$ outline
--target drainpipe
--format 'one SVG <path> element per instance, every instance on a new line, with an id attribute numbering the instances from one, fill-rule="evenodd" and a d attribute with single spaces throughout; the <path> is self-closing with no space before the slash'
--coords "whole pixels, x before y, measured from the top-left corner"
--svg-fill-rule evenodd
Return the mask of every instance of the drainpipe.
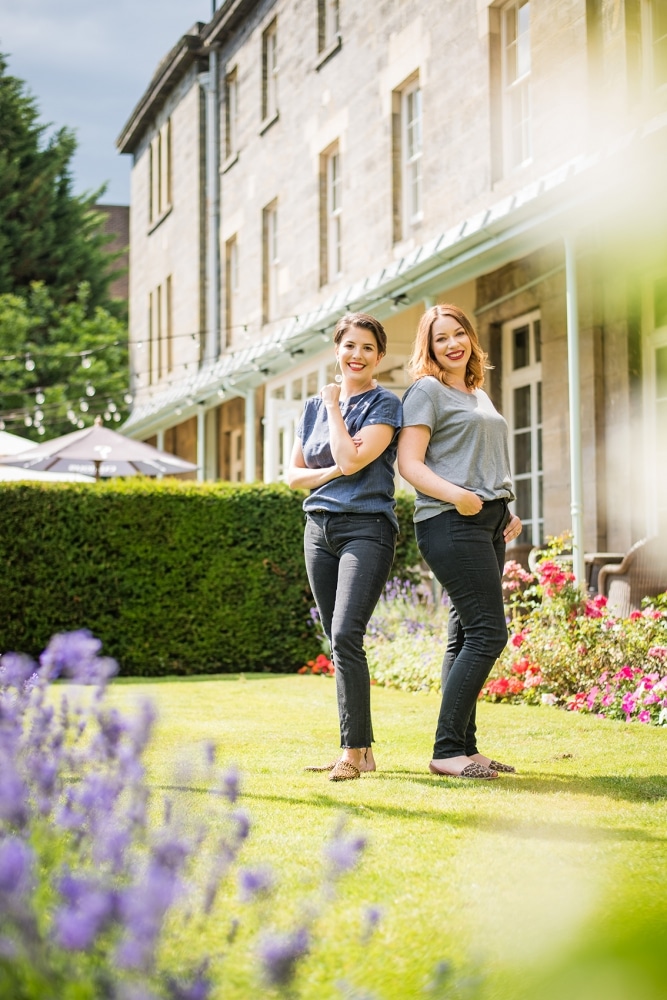
<path id="1" fill-rule="evenodd" d="M 565 255 L 567 337 L 568 357 L 569 415 L 571 493 L 571 513 L 573 544 L 573 570 L 577 583 L 585 589 L 584 537 L 583 526 L 583 475 L 581 429 L 581 399 L 577 283 L 575 242 L 571 235 L 566 235 L 564 239 Z"/>
<path id="2" fill-rule="evenodd" d="M 196 432 L 197 450 L 196 456 L 197 468 L 197 481 L 201 482 L 205 480 L 206 464 L 206 449 L 205 416 L 206 412 L 204 404 L 200 403 L 197 407 L 197 428 Z"/>
<path id="3" fill-rule="evenodd" d="M 206 93 L 206 224 L 207 228 L 206 249 L 206 330 L 204 354 L 204 361 L 212 361 L 218 358 L 219 349 L 220 281 L 219 246 L 219 124 L 218 79 L 218 52 L 212 48 L 209 54 L 209 65 L 208 74 L 201 74 Z"/>
<path id="4" fill-rule="evenodd" d="M 255 482 L 257 477 L 256 468 L 255 420 L 255 389 L 250 389 L 244 394 L 245 404 L 245 427 L 244 431 L 245 449 L 244 461 L 245 459 L 244 480 L 248 483 Z"/>

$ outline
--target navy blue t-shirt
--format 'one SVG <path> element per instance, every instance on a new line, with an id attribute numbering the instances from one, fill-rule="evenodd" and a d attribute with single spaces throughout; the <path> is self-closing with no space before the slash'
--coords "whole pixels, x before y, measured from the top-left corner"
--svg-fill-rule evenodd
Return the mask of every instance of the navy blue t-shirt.
<path id="1" fill-rule="evenodd" d="M 396 460 L 398 431 L 402 425 L 402 408 L 399 398 L 383 387 L 379 386 L 339 403 L 344 422 L 349 433 L 353 438 L 365 425 L 384 424 L 397 429 L 391 442 L 382 454 L 368 465 L 352 475 L 338 477 L 310 492 L 303 505 L 305 511 L 324 510 L 334 513 L 380 513 L 386 515 L 398 532 L 398 522 L 395 514 L 394 485 L 394 465 Z M 326 407 L 320 396 L 308 398 L 297 431 L 306 465 L 309 469 L 326 468 L 336 464 L 331 451 Z"/>

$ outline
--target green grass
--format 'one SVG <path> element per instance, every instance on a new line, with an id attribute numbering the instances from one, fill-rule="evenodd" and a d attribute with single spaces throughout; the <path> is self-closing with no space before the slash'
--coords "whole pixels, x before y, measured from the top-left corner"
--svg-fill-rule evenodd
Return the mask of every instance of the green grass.
<path id="1" fill-rule="evenodd" d="M 479 704 L 480 750 L 517 766 L 519 773 L 489 783 L 437 778 L 427 774 L 439 698 L 373 688 L 377 772 L 352 782 L 331 783 L 326 776 L 303 772 L 304 765 L 332 760 L 338 746 L 334 680 L 320 677 L 249 675 L 181 680 L 116 682 L 109 697 L 128 706 L 139 696 L 150 696 L 159 708 L 159 724 L 146 761 L 154 788 L 175 798 L 191 817 L 207 815 L 207 795 L 183 777 L 182 760 L 197 758 L 205 741 L 216 742 L 219 763 L 238 763 L 243 775 L 241 804 L 253 815 L 253 830 L 242 857 L 244 863 L 270 862 L 280 874 L 280 886 L 267 912 L 239 904 L 232 885 L 213 918 L 196 934 L 180 928 L 175 946 L 185 955 L 201 948 L 220 958 L 231 915 L 240 913 L 245 923 L 236 947 L 216 966 L 221 980 L 215 998 L 265 997 L 252 978 L 247 945 L 258 925 L 269 919 L 288 923 L 319 882 L 322 843 L 344 809 L 352 827 L 370 839 L 359 868 L 343 880 L 319 927 L 323 940 L 302 967 L 295 995 L 317 1000 L 342 996 L 335 983 L 343 979 L 385 1000 L 437 995 L 422 992 L 437 962 L 450 959 L 459 975 L 480 974 L 476 996 L 488 1000 L 652 1000 L 667 997 L 663 952 L 667 933 L 667 781 L 666 730 L 606 721 L 548 708 Z M 381 906 L 384 918 L 369 943 L 359 942 L 363 908 L 369 904 Z"/>

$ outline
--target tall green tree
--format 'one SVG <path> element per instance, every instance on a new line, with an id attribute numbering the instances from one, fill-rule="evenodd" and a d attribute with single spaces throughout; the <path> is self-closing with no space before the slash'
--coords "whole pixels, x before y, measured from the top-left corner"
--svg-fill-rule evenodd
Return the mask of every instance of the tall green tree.
<path id="1" fill-rule="evenodd" d="M 49 289 L 39 283 L 33 283 L 25 297 L 12 294 L 0 295 L 0 427 L 35 441 L 48 440 L 89 424 L 99 415 L 108 426 L 118 427 L 129 410 L 127 337 L 126 326 L 102 306 L 90 307 L 90 290 L 85 282 L 79 286 L 75 299 L 64 304 L 55 302 Z"/>
<path id="2" fill-rule="evenodd" d="M 109 239 L 102 230 L 104 216 L 93 208 L 105 189 L 82 195 L 73 195 L 70 164 L 76 148 L 75 135 L 69 128 L 60 128 L 48 136 L 49 126 L 40 122 L 36 101 L 26 90 L 24 82 L 8 73 L 6 58 L 0 54 L 0 292 L 26 296 L 33 281 L 47 285 L 54 302 L 60 305 L 73 301 L 82 282 L 87 283 L 89 313 L 99 306 L 115 309 L 107 293 L 113 276 L 113 257 L 104 248 Z"/>

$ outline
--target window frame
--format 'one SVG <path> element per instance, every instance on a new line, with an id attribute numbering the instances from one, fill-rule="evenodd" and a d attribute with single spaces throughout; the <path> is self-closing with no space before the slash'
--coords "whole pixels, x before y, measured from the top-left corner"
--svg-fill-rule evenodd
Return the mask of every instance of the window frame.
<path id="1" fill-rule="evenodd" d="M 229 348 L 232 344 L 233 338 L 233 331 L 236 325 L 236 308 L 238 304 L 239 281 L 238 234 L 235 234 L 225 241 L 225 348 Z"/>
<path id="2" fill-rule="evenodd" d="M 518 500 L 512 503 L 512 508 L 524 522 L 524 531 L 519 541 L 538 546 L 544 543 L 544 508 L 543 493 L 544 473 L 543 450 L 543 405 L 540 401 L 543 383 L 541 353 L 541 311 L 537 309 L 518 316 L 501 324 L 503 383 L 502 387 L 503 413 L 508 425 L 508 436 L 511 476 L 517 494 L 517 482 L 524 481 L 530 482 L 531 516 L 524 519 L 521 510 L 517 509 Z M 525 326 L 529 326 L 528 364 L 516 369 L 513 365 L 514 332 Z M 530 386 L 530 424 L 518 428 L 516 424 L 514 391 Z M 517 434 L 530 432 L 530 468 L 528 472 L 517 473 L 516 448 Z"/>
<path id="3" fill-rule="evenodd" d="M 262 33 L 262 103 L 261 112 L 262 122 L 265 126 L 278 116 L 278 66 L 277 43 L 277 18 L 274 18 Z"/>
<path id="4" fill-rule="evenodd" d="M 322 285 L 330 283 L 339 278 L 343 273 L 342 254 L 342 163 L 340 145 L 336 141 L 322 156 L 323 193 L 322 216 L 322 236 L 324 243 L 321 253 L 321 258 L 323 262 Z"/>
<path id="5" fill-rule="evenodd" d="M 149 178 L 148 216 L 149 232 L 158 225 L 171 209 L 173 200 L 172 155 L 172 132 L 171 117 L 167 119 L 157 130 L 149 145 L 149 158 L 148 162 Z"/>
<path id="6" fill-rule="evenodd" d="M 239 119 L 238 98 L 238 67 L 235 66 L 225 77 L 225 160 L 230 161 L 237 157 L 239 149 L 238 132 Z"/>
<path id="7" fill-rule="evenodd" d="M 531 163 L 533 158 L 532 143 L 532 111 L 531 90 L 532 58 L 530 31 L 530 0 L 511 0 L 500 9 L 500 63 L 501 67 L 502 135 L 504 174 L 523 169 Z M 520 131 L 521 154 L 517 159 L 514 150 L 514 138 L 517 127 Z M 523 34 L 528 56 L 527 68 L 521 68 L 522 49 L 521 44 Z M 525 33 L 520 30 L 520 11 L 527 8 L 527 27 Z M 514 37 L 508 40 L 508 18 L 514 14 Z M 516 95 L 520 96 L 521 112 L 518 121 L 515 109 Z M 512 73 L 511 62 L 516 68 Z"/>
<path id="8" fill-rule="evenodd" d="M 393 243 L 398 243 L 410 236 L 412 232 L 423 220 L 424 215 L 422 166 L 423 152 L 423 97 L 419 71 L 416 71 L 392 92 L 392 191 L 393 213 Z M 410 107 L 417 94 L 418 115 L 414 115 Z M 415 131 L 417 139 L 416 146 L 412 146 Z M 416 191 L 416 208 L 414 201 Z"/>
<path id="9" fill-rule="evenodd" d="M 318 54 L 322 55 L 332 49 L 340 43 L 340 0 L 317 0 L 318 32 Z"/>
<path id="10" fill-rule="evenodd" d="M 280 262 L 278 240 L 279 231 L 278 214 L 278 201 L 275 199 L 262 210 L 263 272 L 263 324 L 275 321 L 278 317 L 278 271 Z"/>

